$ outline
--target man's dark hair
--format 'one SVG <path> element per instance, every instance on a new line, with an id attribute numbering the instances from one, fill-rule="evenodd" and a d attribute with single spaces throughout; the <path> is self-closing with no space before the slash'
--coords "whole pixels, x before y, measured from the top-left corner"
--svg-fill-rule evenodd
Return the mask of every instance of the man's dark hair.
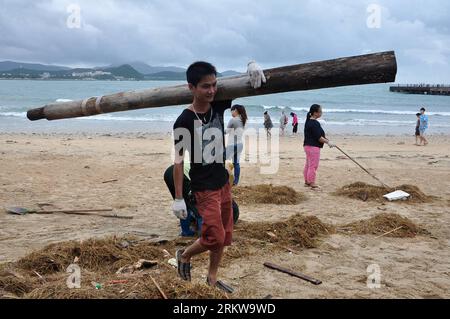
<path id="1" fill-rule="evenodd" d="M 424 111 L 425 113 L 426 109 L 425 108 L 421 108 L 420 112 L 421 111 Z"/>
<path id="2" fill-rule="evenodd" d="M 201 81 L 203 77 L 210 75 L 214 75 L 217 76 L 217 71 L 215 67 L 211 64 L 207 62 L 199 61 L 190 65 L 186 72 L 186 74 L 187 82 L 195 86 L 197 86 L 200 81 Z"/>
<path id="3" fill-rule="evenodd" d="M 416 116 L 419 117 L 421 116 L 421 113 L 417 113 Z"/>

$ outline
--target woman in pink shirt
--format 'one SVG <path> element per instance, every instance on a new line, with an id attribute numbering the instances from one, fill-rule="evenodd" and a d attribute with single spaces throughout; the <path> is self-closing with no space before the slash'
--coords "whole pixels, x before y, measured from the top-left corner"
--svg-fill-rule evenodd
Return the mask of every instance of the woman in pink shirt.
<path id="1" fill-rule="evenodd" d="M 292 112 L 290 115 L 293 117 L 293 124 L 292 122 L 293 128 L 293 134 L 297 134 L 298 130 L 298 118 L 296 114 Z"/>

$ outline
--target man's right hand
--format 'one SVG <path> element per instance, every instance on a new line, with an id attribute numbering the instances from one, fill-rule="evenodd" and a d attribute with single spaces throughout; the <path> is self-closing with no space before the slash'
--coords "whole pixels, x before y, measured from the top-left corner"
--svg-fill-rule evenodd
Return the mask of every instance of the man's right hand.
<path id="1" fill-rule="evenodd" d="M 182 220 L 188 219 L 187 218 L 188 214 L 187 213 L 187 208 L 184 199 L 175 199 L 172 208 L 173 212 L 176 217 Z"/>

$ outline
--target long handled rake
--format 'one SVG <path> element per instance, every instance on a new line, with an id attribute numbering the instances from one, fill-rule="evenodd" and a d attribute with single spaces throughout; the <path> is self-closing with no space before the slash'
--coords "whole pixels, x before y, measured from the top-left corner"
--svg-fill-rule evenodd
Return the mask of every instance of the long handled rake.
<path id="1" fill-rule="evenodd" d="M 393 189 L 387 185 L 383 182 L 377 177 L 371 173 L 365 168 L 355 160 L 349 155 L 340 148 L 341 147 L 336 146 L 336 148 L 357 165 L 364 171 L 368 174 L 373 178 L 379 182 L 382 186 L 389 190 L 389 189 Z"/>

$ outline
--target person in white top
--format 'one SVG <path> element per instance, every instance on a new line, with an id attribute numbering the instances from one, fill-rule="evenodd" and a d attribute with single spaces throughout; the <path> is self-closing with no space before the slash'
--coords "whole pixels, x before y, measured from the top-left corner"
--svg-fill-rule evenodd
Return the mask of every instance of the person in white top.
<path id="1" fill-rule="evenodd" d="M 243 137 L 244 129 L 248 119 L 245 107 L 241 105 L 233 105 L 231 108 L 232 118 L 229 122 L 227 128 L 227 133 L 229 135 L 226 158 L 228 159 L 232 158 L 233 162 L 234 170 L 234 179 L 233 186 L 238 185 L 240 176 L 240 165 L 239 161 L 243 148 L 242 135 Z"/>

